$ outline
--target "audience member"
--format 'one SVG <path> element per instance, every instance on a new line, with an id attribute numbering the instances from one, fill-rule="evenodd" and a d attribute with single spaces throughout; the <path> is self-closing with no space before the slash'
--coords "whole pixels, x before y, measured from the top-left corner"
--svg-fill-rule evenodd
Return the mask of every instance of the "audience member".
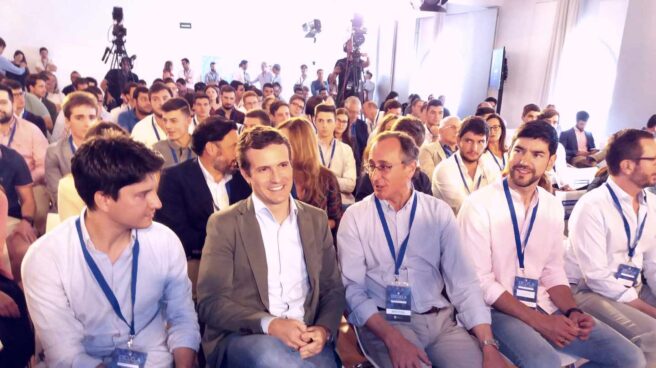
<path id="1" fill-rule="evenodd" d="M 462 123 L 457 116 L 449 116 L 439 121 L 438 135 L 439 139 L 436 141 L 424 143 L 420 148 L 419 157 L 419 164 L 422 171 L 431 178 L 436 167 L 443 161 L 451 157 L 458 147 L 457 142 L 458 132 Z M 431 134 L 434 136 L 435 129 L 431 119 L 437 117 L 441 114 L 432 113 L 432 118 L 427 113 L 427 121 L 429 121 Z M 441 103 L 435 99 L 428 102 L 427 105 Z M 440 106 L 428 107 L 428 109 L 439 110 L 444 107 Z"/>
<path id="2" fill-rule="evenodd" d="M 648 120 L 644 129 L 645 130 L 651 133 L 656 137 L 656 114 L 653 114 Z"/>
<path id="3" fill-rule="evenodd" d="M 209 85 L 205 88 L 205 92 L 210 98 L 210 115 L 213 115 L 217 113 L 221 106 L 219 100 L 219 91 L 218 86 Z"/>
<path id="4" fill-rule="evenodd" d="M 58 111 L 61 110 L 61 106 L 63 103 L 64 94 L 59 90 L 58 82 L 57 78 L 55 74 L 51 72 L 44 72 L 43 74 L 47 76 L 46 88 L 47 92 L 46 98 L 52 102 L 56 105 Z"/>
<path id="5" fill-rule="evenodd" d="M 66 86 L 62 89 L 63 94 L 66 95 L 76 90 L 74 84 L 76 80 L 81 78 L 81 77 L 80 73 L 76 71 L 72 71 L 70 75 L 70 79 L 71 83 L 70 85 Z"/>
<path id="6" fill-rule="evenodd" d="M 121 93 L 122 104 L 110 110 L 110 114 L 111 116 L 110 121 L 114 123 L 118 124 L 118 118 L 120 114 L 124 112 L 134 108 L 134 104 L 132 100 L 132 96 L 135 90 L 139 85 L 135 82 L 131 82 L 126 84 Z"/>
<path id="7" fill-rule="evenodd" d="M 152 113 L 141 120 L 134 126 L 131 132 L 132 139 L 145 144 L 150 148 L 156 143 L 165 138 L 166 134 L 162 106 L 167 100 L 174 97 L 170 89 L 163 84 L 158 83 L 152 85 L 149 90 L 148 94 L 152 111 Z"/>
<path id="8" fill-rule="evenodd" d="M 249 129 L 259 125 L 272 126 L 272 123 L 270 119 L 269 114 L 265 111 L 261 109 L 255 109 L 246 113 L 243 126 L 243 129 Z"/>
<path id="9" fill-rule="evenodd" d="M 256 92 L 252 91 L 249 91 L 245 92 L 242 98 L 243 102 L 243 107 L 246 113 L 256 109 L 260 109 L 260 104 L 258 96 Z"/>
<path id="10" fill-rule="evenodd" d="M 47 92 L 46 88 L 46 84 L 48 79 L 46 75 L 42 74 L 31 74 L 27 76 L 25 81 L 28 94 L 33 96 L 37 98 L 46 108 L 49 114 L 50 122 L 54 122 L 57 117 L 57 108 L 55 104 L 46 98 Z"/>
<path id="11" fill-rule="evenodd" d="M 290 119 L 291 116 L 289 104 L 283 101 L 277 100 L 272 102 L 269 108 L 270 115 L 272 118 L 274 127 L 280 127 L 281 124 Z"/>
<path id="12" fill-rule="evenodd" d="M 25 109 L 25 92 L 23 87 L 18 81 L 7 79 L 2 82 L 11 89 L 13 98 L 14 114 L 19 117 L 36 125 L 45 137 L 47 134 L 47 130 L 44 119 L 40 117 L 33 114 Z"/>
<path id="13" fill-rule="evenodd" d="M 496 114 L 496 110 L 494 108 L 490 107 L 478 107 L 475 113 L 475 116 L 480 117 L 487 122 L 487 118 L 493 114 Z"/>
<path id="14" fill-rule="evenodd" d="M 190 135 L 193 131 L 197 126 L 205 121 L 211 114 L 210 97 L 203 92 L 196 92 L 194 96 L 193 103 L 193 113 L 192 123 L 189 127 Z"/>
<path id="15" fill-rule="evenodd" d="M 247 79 L 247 75 L 246 71 L 248 67 L 248 61 L 246 60 L 241 60 L 238 68 L 233 75 L 232 80 L 235 81 L 241 82 L 242 84 L 251 82 L 250 81 L 248 77 Z M 234 85 L 233 88 L 235 88 Z"/>
<path id="16" fill-rule="evenodd" d="M 488 145 L 484 154 L 484 158 L 489 160 L 489 166 L 496 167 L 498 168 L 500 173 L 504 171 L 508 157 L 508 150 L 506 146 L 506 137 L 507 131 L 505 122 L 500 116 L 495 113 L 489 114 L 485 120 L 488 125 L 489 133 Z"/>
<path id="17" fill-rule="evenodd" d="M 556 159 L 554 165 L 546 171 L 546 176 L 551 184 L 561 190 L 572 190 L 571 184 L 569 183 L 568 176 L 564 175 L 567 169 L 566 151 L 562 143 L 559 142 L 556 153 Z M 539 115 L 537 119 L 539 120 L 543 120 L 551 124 L 558 133 L 559 129 L 559 114 L 554 108 L 546 110 Z"/>
<path id="18" fill-rule="evenodd" d="M 273 75 L 269 70 L 268 64 L 266 62 L 262 62 L 261 65 L 261 72 L 256 78 L 253 82 L 257 82 L 260 84 L 260 88 L 264 89 L 265 85 L 272 83 L 273 79 Z M 266 98 L 266 94 L 265 92 L 265 96 Z"/>
<path id="19" fill-rule="evenodd" d="M 328 87 L 328 83 L 324 78 L 324 73 L 323 69 L 317 69 L 317 79 L 311 82 L 311 90 L 312 96 L 318 96 L 321 88 L 325 88 L 327 91 Z"/>
<path id="20" fill-rule="evenodd" d="M 371 101 L 365 101 L 362 105 L 362 112 L 365 118 L 365 122 L 367 125 L 368 132 L 370 135 L 377 125 L 380 112 L 375 102 Z"/>
<path id="21" fill-rule="evenodd" d="M 178 77 L 179 79 L 183 79 L 186 83 L 193 84 L 195 80 L 194 78 L 194 74 L 191 68 L 190 67 L 190 62 L 188 58 L 182 58 L 181 61 L 182 69 L 179 73 Z"/>
<path id="22" fill-rule="evenodd" d="M 164 80 L 170 78 L 174 78 L 173 66 L 173 62 L 171 61 L 166 61 L 163 68 L 162 75 L 162 79 Z"/>
<path id="23" fill-rule="evenodd" d="M 368 69 L 365 73 L 365 80 L 363 84 L 364 96 L 364 101 L 370 101 L 374 99 L 375 87 L 376 86 L 372 79 L 373 75 Z"/>
<path id="24" fill-rule="evenodd" d="M 383 109 L 384 115 L 394 114 L 395 115 L 401 116 L 403 111 L 402 110 L 402 104 L 398 101 L 394 99 L 388 99 L 384 104 Z"/>
<path id="25" fill-rule="evenodd" d="M 25 62 L 24 65 L 16 66 L 10 61 L 2 55 L 6 47 L 6 42 L 0 36 L 0 75 L 4 75 L 7 73 L 11 73 L 19 75 L 23 75 L 26 71 L 27 65 Z"/>
<path id="26" fill-rule="evenodd" d="M 539 106 L 535 105 L 537 104 L 528 104 L 523 107 L 522 115 L 521 117 L 522 123 L 526 123 L 537 120 L 537 118 L 541 112 Z"/>
<path id="27" fill-rule="evenodd" d="M 122 92 L 129 83 L 136 83 L 139 79 L 137 75 L 132 72 L 132 61 L 129 57 L 125 56 L 121 58 L 120 69 L 112 69 L 108 71 L 101 83 L 102 88 L 106 90 L 107 92 L 115 102 L 116 106 L 120 106 L 124 102 L 121 97 Z"/>
<path id="28" fill-rule="evenodd" d="M 235 101 L 234 105 L 238 108 L 236 109 L 242 110 L 243 108 L 243 103 L 242 99 L 243 95 L 245 92 L 245 88 L 244 83 L 241 82 L 236 80 L 233 80 L 230 84 L 230 86 L 234 88 L 235 92 Z"/>
<path id="29" fill-rule="evenodd" d="M 129 133 L 131 133 L 135 125 L 140 121 L 144 119 L 152 113 L 152 107 L 150 101 L 148 88 L 141 86 L 137 86 L 133 91 L 131 100 L 132 104 L 132 108 L 119 114 L 118 119 L 118 124 Z"/>
<path id="30" fill-rule="evenodd" d="M 304 117 L 305 105 L 305 101 L 304 99 L 301 95 L 295 94 L 290 97 L 289 103 L 290 117 Z"/>
<path id="31" fill-rule="evenodd" d="M 561 133 L 559 140 L 565 148 L 567 156 L 567 162 L 576 167 L 592 167 L 602 160 L 605 155 L 603 152 L 599 155 L 600 151 L 596 148 L 593 134 L 584 130 L 589 119 L 589 114 L 585 111 L 579 111 L 576 115 L 576 123 L 575 127 Z"/>
<path id="32" fill-rule="evenodd" d="M 216 70 L 216 64 L 213 60 L 211 63 L 210 61 L 210 70 L 205 74 L 204 81 L 206 85 L 217 85 L 220 80 L 219 74 Z"/>
<path id="33" fill-rule="evenodd" d="M 263 98 L 265 99 L 268 97 L 275 97 L 274 94 L 274 88 L 272 83 L 265 83 L 262 88 L 263 94 Z"/>
<path id="34" fill-rule="evenodd" d="M 162 106 L 162 119 L 164 123 L 164 129 L 168 139 L 159 141 L 152 146 L 153 150 L 159 153 L 164 160 L 163 168 L 167 168 L 176 165 L 181 162 L 189 161 L 196 156 L 192 150 L 191 145 L 191 135 L 189 132 L 192 121 L 191 110 L 186 100 L 178 97 L 167 100 Z"/>
<path id="35" fill-rule="evenodd" d="M 236 96 L 236 91 L 232 86 L 226 85 L 221 87 L 220 94 L 221 106 L 215 113 L 220 116 L 232 121 L 236 122 L 238 125 L 242 125 L 244 120 L 244 113 L 238 110 L 235 106 Z"/>

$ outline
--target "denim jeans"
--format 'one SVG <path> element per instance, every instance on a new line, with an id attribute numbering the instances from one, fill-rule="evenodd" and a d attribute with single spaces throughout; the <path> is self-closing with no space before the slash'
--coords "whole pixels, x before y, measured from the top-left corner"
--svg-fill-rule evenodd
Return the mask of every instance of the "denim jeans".
<path id="1" fill-rule="evenodd" d="M 646 363 L 642 351 L 632 343 L 607 325 L 597 320 L 595 326 L 590 334 L 588 339 L 584 341 L 576 339 L 562 349 L 553 345 L 531 327 L 518 319 L 493 309 L 491 313 L 492 319 L 492 329 L 495 337 L 499 342 L 501 352 L 516 365 L 521 368 L 556 368 L 561 366 L 558 351 L 589 360 L 589 362 L 582 366 L 588 368 L 599 367 L 635 368 L 644 367 Z"/>
<path id="2" fill-rule="evenodd" d="M 232 337 L 227 347 L 226 354 L 221 367 L 240 368 L 275 368 L 279 367 L 300 368 L 333 368 L 338 367 L 338 360 L 335 353 L 333 343 L 327 343 L 319 354 L 307 359 L 301 359 L 299 352 L 285 345 L 282 341 L 275 337 L 267 335 L 255 334 L 242 336 Z"/>

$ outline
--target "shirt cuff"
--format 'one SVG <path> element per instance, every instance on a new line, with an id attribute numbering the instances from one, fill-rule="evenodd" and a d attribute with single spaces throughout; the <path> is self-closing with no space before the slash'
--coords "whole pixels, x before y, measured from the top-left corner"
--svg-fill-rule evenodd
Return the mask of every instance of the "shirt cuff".
<path id="1" fill-rule="evenodd" d="M 635 288 L 633 287 L 626 289 L 620 296 L 617 300 L 618 302 L 623 303 L 628 303 L 637 299 L 638 299 L 638 294 Z"/>
<path id="2" fill-rule="evenodd" d="M 349 321 L 358 327 L 364 326 L 369 318 L 373 315 L 378 312 L 378 307 L 375 302 L 371 299 L 367 299 L 351 311 L 349 317 Z"/>
<path id="3" fill-rule="evenodd" d="M 89 355 L 85 354 L 80 354 L 74 357 L 71 367 L 75 368 L 79 367 L 81 368 L 92 367 L 96 367 L 104 362 L 101 359 L 95 358 Z"/>
<path id="4" fill-rule="evenodd" d="M 507 291 L 502 285 L 496 282 L 492 282 L 487 288 L 484 288 L 484 296 L 485 302 L 488 306 L 492 306 L 503 293 Z"/>
<path id="5" fill-rule="evenodd" d="M 491 324 L 491 319 L 490 308 L 486 306 L 480 306 L 482 307 L 468 309 L 462 312 L 458 313 L 457 317 L 460 322 L 464 325 L 467 330 L 469 330 L 475 326 L 482 324 Z"/>
<path id="6" fill-rule="evenodd" d="M 270 324 L 273 319 L 278 318 L 274 316 L 266 316 L 268 317 L 263 317 L 261 320 L 261 326 L 263 333 L 268 335 L 269 334 L 268 329 Z"/>

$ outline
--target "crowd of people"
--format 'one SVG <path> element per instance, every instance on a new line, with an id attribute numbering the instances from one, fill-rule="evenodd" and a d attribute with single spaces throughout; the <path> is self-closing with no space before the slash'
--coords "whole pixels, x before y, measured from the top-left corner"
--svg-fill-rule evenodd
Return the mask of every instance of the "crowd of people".
<path id="1" fill-rule="evenodd" d="M 58 92 L 55 66 L 43 47 L 39 71 L 27 71 L 24 56 L 11 62 L 1 56 L 7 44 L 0 38 L 0 245 L 7 244 L 0 253 L 0 367 L 25 367 L 30 359 L 54 367 L 341 367 L 335 348 L 343 316 L 354 327 L 364 356 L 377 367 L 560 367 L 562 354 L 585 360 L 590 367 L 656 367 L 656 298 L 649 287 L 656 284 L 656 227 L 648 225 L 656 218 L 656 114 L 643 129 L 624 129 L 612 135 L 605 147 L 596 147 L 593 136 L 585 130 L 590 114 L 577 112 L 575 127 L 559 134 L 560 115 L 554 106 L 525 105 L 512 138 L 492 96 L 479 103 L 474 115 L 460 118 L 445 108 L 444 99 L 412 95 L 403 104 L 394 91 L 376 104 L 372 92 L 335 102 L 341 71 L 309 82 L 306 66 L 288 101 L 281 96 L 280 64 L 251 79 L 244 59 L 230 82 L 223 80 L 214 67 L 198 82 L 186 58 L 177 81 L 170 62 L 166 62 L 162 77 L 149 84 L 137 77 L 127 57 L 100 81 L 72 73 L 71 85 Z M 598 167 L 595 181 L 576 204 L 566 225 L 565 208 L 553 192 L 580 189 L 562 173 L 573 167 Z"/>

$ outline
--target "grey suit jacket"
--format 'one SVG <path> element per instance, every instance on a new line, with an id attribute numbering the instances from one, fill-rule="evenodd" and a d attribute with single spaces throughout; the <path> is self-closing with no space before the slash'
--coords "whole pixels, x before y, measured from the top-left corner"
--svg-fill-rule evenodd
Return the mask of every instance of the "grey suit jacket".
<path id="1" fill-rule="evenodd" d="M 261 319 L 271 315 L 268 311 L 267 259 L 251 196 L 218 213 L 212 214 L 207 225 L 207 235 L 201 258 L 197 289 L 199 317 L 206 326 L 203 338 L 203 347 L 209 367 L 218 367 L 223 360 L 228 338 L 235 335 L 262 334 Z M 299 231 L 310 284 L 310 291 L 304 305 L 305 314 L 304 321 L 307 325 L 321 325 L 329 329 L 336 337 L 339 322 L 345 308 L 345 296 L 326 212 L 297 200 Z"/>
<path id="2" fill-rule="evenodd" d="M 71 160 L 73 156 L 69 143 L 68 136 L 52 144 L 47 148 L 45 162 L 45 178 L 47 190 L 54 209 L 57 210 L 57 193 L 59 180 L 63 177 L 71 172 Z"/>

